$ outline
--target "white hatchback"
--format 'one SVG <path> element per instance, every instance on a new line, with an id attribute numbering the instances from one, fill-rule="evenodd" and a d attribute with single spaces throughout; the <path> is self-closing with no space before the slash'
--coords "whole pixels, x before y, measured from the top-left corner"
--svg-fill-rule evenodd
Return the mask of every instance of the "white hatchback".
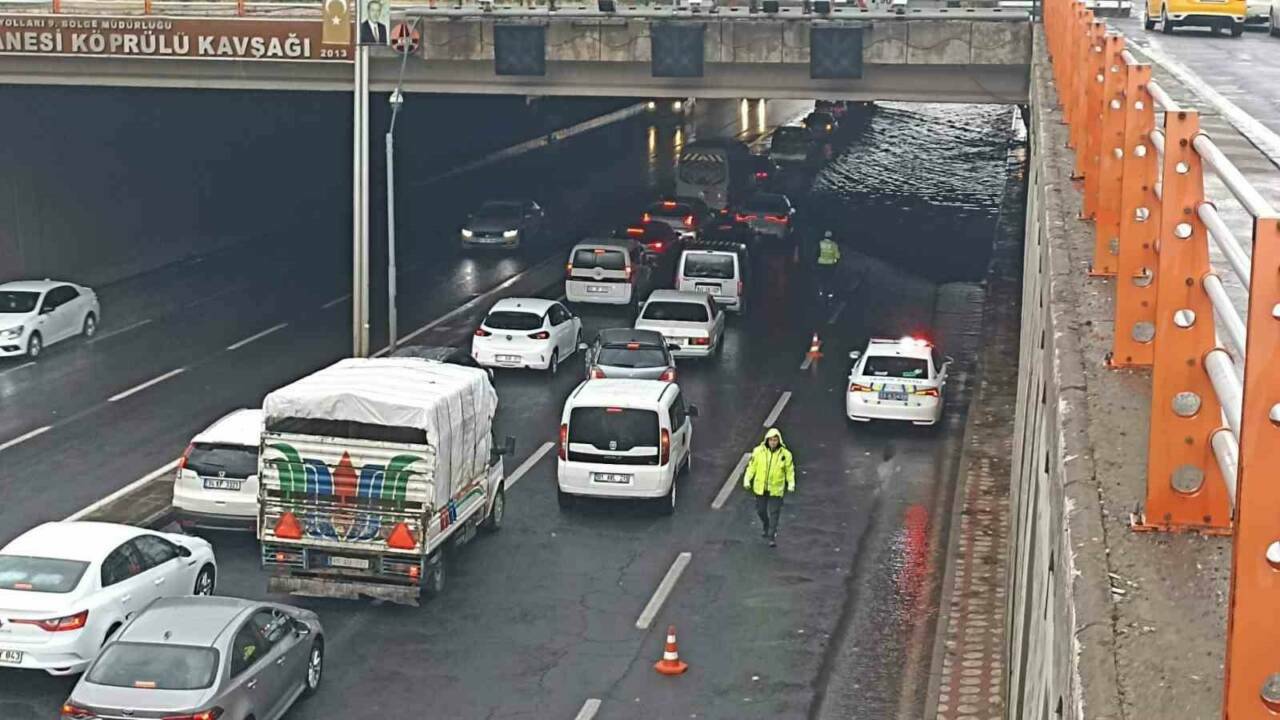
<path id="1" fill-rule="evenodd" d="M 544 369 L 555 375 L 560 363 L 576 351 L 580 343 L 582 321 L 557 301 L 534 298 L 508 298 L 499 301 L 491 309 L 479 328 L 474 333 L 472 344 L 472 356 L 483 367 Z"/>
<path id="2" fill-rule="evenodd" d="M 927 340 L 905 337 L 900 339 L 871 338 L 865 352 L 851 351 L 850 356 L 854 361 L 850 374 L 846 405 L 846 415 L 851 421 L 890 420 L 911 422 L 918 425 L 933 425 L 940 420 L 944 404 L 943 392 L 951 359 L 940 361 L 935 349 Z"/>
<path id="3" fill-rule="evenodd" d="M 78 335 L 90 338 L 96 333 L 101 314 L 98 298 L 92 289 L 70 283 L 47 280 L 39 281 L 18 281 L 0 284 L 0 357 L 27 356 L 36 359 L 45 347 Z"/>
<path id="4" fill-rule="evenodd" d="M 669 290 L 655 290 L 643 305 L 634 324 L 635 329 L 652 330 L 661 333 L 672 346 L 672 355 L 676 357 L 707 357 L 721 348 L 725 329 L 725 315 L 713 298 L 706 293 Z"/>
<path id="5" fill-rule="evenodd" d="M 175 476 L 172 502 L 180 527 L 255 530 L 258 511 L 258 474 L 259 446 L 263 425 L 263 412 L 259 409 L 241 409 L 229 413 L 193 438 L 179 462 Z"/>
<path id="6" fill-rule="evenodd" d="M 157 532 L 126 525 L 91 522 L 49 522 L 25 532 L 0 550 L 0 667 L 44 670 L 55 676 L 81 672 L 92 662 L 108 638 L 156 598 L 213 594 L 216 578 L 216 563 L 210 543 L 197 537 Z"/>

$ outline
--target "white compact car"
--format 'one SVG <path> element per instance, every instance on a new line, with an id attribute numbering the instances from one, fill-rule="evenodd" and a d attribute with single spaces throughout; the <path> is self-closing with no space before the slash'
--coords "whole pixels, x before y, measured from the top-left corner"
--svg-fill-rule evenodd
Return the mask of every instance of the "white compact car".
<path id="1" fill-rule="evenodd" d="M 578 349 L 583 322 L 557 301 L 533 298 L 508 298 L 499 301 L 491 309 L 479 328 L 475 331 L 472 343 L 472 357 L 484 367 L 545 369 L 554 376 L 560 363 Z"/>
<path id="2" fill-rule="evenodd" d="M 211 545 L 203 539 L 177 534 L 161 533 L 126 525 L 90 522 L 49 522 L 25 532 L 0 550 L 0 667 L 44 670 L 55 676 L 82 672 L 96 656 L 108 638 L 158 597 L 212 595 L 216 578 L 216 564 Z"/>
<path id="3" fill-rule="evenodd" d="M 944 402 L 943 392 L 951 359 L 940 361 L 935 349 L 927 340 L 905 337 L 900 339 L 871 338 L 865 352 L 851 352 L 850 356 L 854 361 L 850 373 L 846 407 L 847 417 L 853 421 L 890 420 L 911 422 L 918 425 L 934 425 L 941 419 Z"/>
<path id="4" fill-rule="evenodd" d="M 66 339 L 80 335 L 91 337 L 96 333 L 101 314 L 98 298 L 92 289 L 70 283 L 47 280 L 37 281 L 17 281 L 0 284 L 0 357 L 27 356 L 36 359 L 45 347 Z"/>
<path id="5" fill-rule="evenodd" d="M 173 492 L 173 505 L 180 526 L 224 529 L 255 530 L 258 511 L 258 472 L 259 446 L 263 425 L 263 412 L 259 409 L 240 409 L 228 414 L 194 437 L 180 460 L 176 471 Z"/>
<path id="6" fill-rule="evenodd" d="M 662 334 L 672 346 L 672 356 L 677 357 L 706 357 L 721 349 L 725 327 L 725 315 L 713 298 L 707 293 L 670 290 L 655 290 L 643 305 L 634 324 L 635 329 L 656 331 Z"/>
<path id="7" fill-rule="evenodd" d="M 557 496 L 561 508 L 569 507 L 577 496 L 641 499 L 659 499 L 660 509 L 666 514 L 674 511 L 676 500 L 675 479 L 691 465 L 692 420 L 698 413 L 696 406 L 687 404 L 677 383 L 656 380 L 623 379 L 589 380 L 579 385 L 566 401 L 560 426 L 557 473 Z"/>

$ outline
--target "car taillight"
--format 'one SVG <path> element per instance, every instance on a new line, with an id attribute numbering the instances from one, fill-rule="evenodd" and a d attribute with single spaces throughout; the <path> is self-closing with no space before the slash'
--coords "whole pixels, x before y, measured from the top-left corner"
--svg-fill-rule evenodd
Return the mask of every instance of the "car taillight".
<path id="1" fill-rule="evenodd" d="M 274 533 L 277 538 L 290 539 L 301 539 L 302 535 L 301 527 L 296 517 L 292 512 L 285 511 L 276 522 L 274 528 Z"/>
<path id="2" fill-rule="evenodd" d="M 661 241 L 655 241 L 647 244 L 647 249 L 653 252 L 662 252 L 665 246 L 665 244 Z"/>
<path id="3" fill-rule="evenodd" d="M 745 214 L 739 213 L 734 216 L 738 222 L 748 222 L 757 218 L 756 214 Z"/>
<path id="4" fill-rule="evenodd" d="M 550 338 L 550 335 L 548 331 L 541 331 L 539 332 L 533 333 L 528 336 L 529 338 L 539 340 L 545 340 Z"/>
<path id="5" fill-rule="evenodd" d="M 693 215 L 687 215 L 683 220 L 683 224 L 687 227 L 693 227 L 695 223 L 695 219 Z"/>
<path id="6" fill-rule="evenodd" d="M 660 376 L 659 380 L 669 382 L 674 382 L 676 378 L 676 373 L 674 368 L 668 368 Z"/>
<path id="7" fill-rule="evenodd" d="M 708 346 L 710 343 L 710 337 L 701 337 L 699 338 L 690 338 L 690 345 L 701 346 Z"/>
<path id="8" fill-rule="evenodd" d="M 923 388 L 918 390 L 914 393 L 917 395 L 929 397 L 939 397 L 940 395 L 938 388 Z"/>
<path id="9" fill-rule="evenodd" d="M 558 455 L 560 460 L 567 460 L 567 437 L 568 428 L 567 424 L 561 424 L 559 432 Z"/>
<path id="10" fill-rule="evenodd" d="M 94 713 L 87 709 L 70 702 L 67 702 L 62 705 L 60 716 L 63 718 L 85 719 L 97 717 Z"/>
<path id="11" fill-rule="evenodd" d="M 75 614 L 57 618 L 36 620 L 16 619 L 9 620 L 12 624 L 29 625 L 34 625 L 48 632 L 56 632 L 77 630 L 82 628 L 87 624 L 88 609 Z"/>
<path id="12" fill-rule="evenodd" d="M 590 372 L 590 377 L 593 379 L 603 379 L 606 377 L 605 374 L 601 368 L 593 366 Z"/>
<path id="13" fill-rule="evenodd" d="M 670 459 L 670 447 L 671 443 L 670 438 L 670 431 L 666 429 L 662 429 L 661 434 L 661 450 L 660 465 L 667 465 Z"/>
<path id="14" fill-rule="evenodd" d="M 853 393 L 856 392 L 874 392 L 872 387 L 854 382 L 850 384 L 849 392 Z"/>
<path id="15" fill-rule="evenodd" d="M 744 288 L 743 281 L 739 280 L 737 283 L 737 295 L 740 297 L 743 293 Z"/>
<path id="16" fill-rule="evenodd" d="M 386 542 L 387 546 L 391 548 L 407 550 L 414 550 L 417 546 L 417 540 L 405 522 L 399 522 L 393 529 Z"/>
<path id="17" fill-rule="evenodd" d="M 625 274 L 625 278 L 628 282 L 632 279 L 633 271 L 633 267 L 629 266 L 624 269 Z"/>
<path id="18" fill-rule="evenodd" d="M 754 176 L 758 179 L 767 179 L 769 174 L 765 171 L 757 171 Z"/>
<path id="19" fill-rule="evenodd" d="M 162 720 L 216 720 L 222 716 L 224 711 L 219 707 L 215 707 L 204 711 L 192 714 L 187 714 L 171 716 L 165 716 Z"/>
<path id="20" fill-rule="evenodd" d="M 474 337 L 488 337 L 492 335 L 492 333 L 482 328 L 478 328 L 474 333 Z"/>
<path id="21" fill-rule="evenodd" d="M 189 457 L 193 449 L 193 444 L 189 444 L 185 449 L 176 466 L 176 470 L 179 474 L 184 470 Z"/>
<path id="22" fill-rule="evenodd" d="M 767 220 L 780 223 L 785 224 L 790 220 L 786 215 L 766 215 Z"/>

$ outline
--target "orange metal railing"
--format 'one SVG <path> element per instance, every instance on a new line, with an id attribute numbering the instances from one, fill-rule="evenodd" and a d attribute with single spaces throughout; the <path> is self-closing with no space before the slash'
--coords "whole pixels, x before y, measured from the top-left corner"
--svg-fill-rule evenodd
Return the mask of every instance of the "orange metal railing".
<path id="1" fill-rule="evenodd" d="M 1084 189 L 1082 219 L 1094 222 L 1095 246 L 1091 275 L 1116 277 L 1115 328 L 1110 367 L 1151 367 L 1152 397 L 1145 505 L 1131 523 L 1137 530 L 1190 531 L 1234 535 L 1223 716 L 1235 720 L 1280 717 L 1280 480 L 1280 225 L 1280 215 L 1201 130 L 1197 111 L 1179 106 L 1152 78 L 1151 68 L 1126 51 L 1123 36 L 1109 34 L 1080 0 L 1045 0 L 1044 27 L 1063 114 L 1076 155 L 1074 173 Z M 1243 249 L 1204 192 L 1205 169 L 1215 173 L 1253 217 L 1251 258 Z M 1243 319 L 1230 301 L 1208 257 L 1212 241 L 1250 294 Z M 1243 362 L 1242 377 L 1220 339 L 1220 332 Z M 1164 112 L 1158 127 L 1157 108 Z"/>

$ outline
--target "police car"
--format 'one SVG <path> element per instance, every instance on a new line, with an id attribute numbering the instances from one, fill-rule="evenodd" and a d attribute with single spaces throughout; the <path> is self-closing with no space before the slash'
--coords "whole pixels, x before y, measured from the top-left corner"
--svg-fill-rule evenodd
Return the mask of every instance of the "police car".
<path id="1" fill-rule="evenodd" d="M 846 415 L 852 421 L 890 420 L 910 422 L 919 425 L 934 425 L 941 417 L 944 401 L 943 393 L 951 358 L 942 360 L 931 343 L 921 338 L 905 337 L 899 339 L 871 338 L 864 352 L 854 351 L 849 354 L 854 362 L 850 372 L 848 393 L 846 399 Z"/>

